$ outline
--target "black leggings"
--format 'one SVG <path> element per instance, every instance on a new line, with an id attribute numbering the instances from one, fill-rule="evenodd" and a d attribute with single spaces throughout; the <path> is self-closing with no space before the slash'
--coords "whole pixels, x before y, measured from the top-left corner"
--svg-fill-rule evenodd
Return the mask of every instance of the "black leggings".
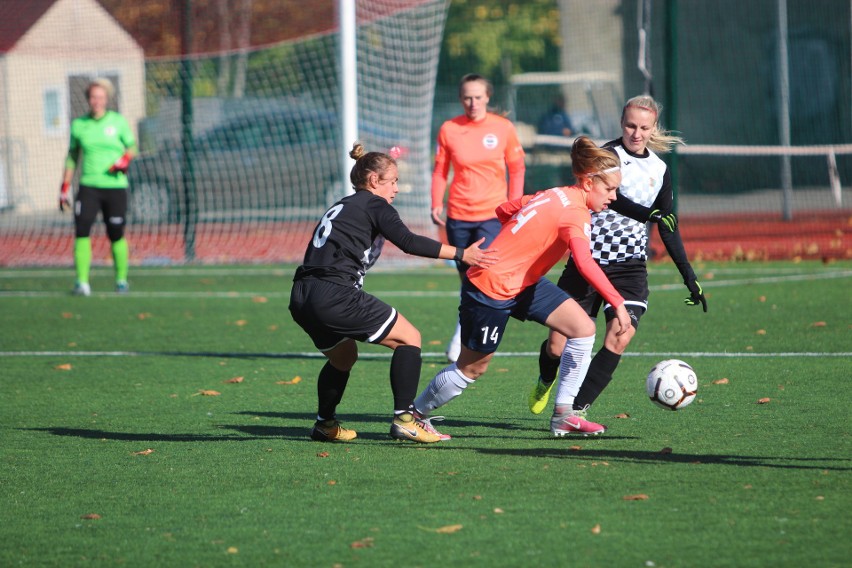
<path id="1" fill-rule="evenodd" d="M 115 242 L 123 238 L 126 223 L 127 203 L 127 189 L 109 189 L 95 188 L 81 185 L 76 197 L 75 210 L 75 238 L 89 237 L 93 225 L 100 210 L 106 227 L 108 237 L 111 242 Z"/>

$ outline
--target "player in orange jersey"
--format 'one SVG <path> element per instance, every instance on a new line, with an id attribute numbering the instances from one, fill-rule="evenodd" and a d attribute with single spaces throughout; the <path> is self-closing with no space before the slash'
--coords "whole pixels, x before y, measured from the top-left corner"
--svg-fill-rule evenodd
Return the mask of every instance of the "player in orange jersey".
<path id="1" fill-rule="evenodd" d="M 514 127 L 508 119 L 488 111 L 488 104 L 494 88 L 487 79 L 477 74 L 467 74 L 460 80 L 459 97 L 465 113 L 445 122 L 439 130 L 431 190 L 432 200 L 431 216 L 434 223 L 446 227 L 447 239 L 450 245 L 464 248 L 484 237 L 483 247 L 487 248 L 500 231 L 501 225 L 495 214 L 496 207 L 508 200 L 520 198 L 523 194 L 525 165 L 523 150 Z M 447 348 L 447 357 L 451 362 L 457 359 L 460 347 L 460 326 L 458 326 Z M 443 202 L 451 166 L 454 173 L 447 201 L 446 223 L 442 218 L 444 210 Z M 468 267 L 463 263 L 456 263 L 463 283 Z"/>
<path id="2" fill-rule="evenodd" d="M 520 320 L 532 319 L 569 338 L 562 356 L 560 375 L 561 400 L 570 401 L 557 407 L 552 423 L 553 434 L 560 436 L 570 432 L 596 435 L 605 429 L 601 426 L 584 420 L 573 412 L 573 399 L 579 389 L 588 366 L 595 337 L 595 324 L 570 295 L 543 276 L 570 250 L 582 274 L 613 306 L 622 333 L 631 326 L 624 301 L 592 258 L 590 247 L 590 209 L 599 212 L 615 199 L 621 178 L 619 158 L 614 152 L 598 148 L 588 137 L 582 136 L 575 141 L 571 152 L 573 172 L 578 182 L 573 186 L 552 188 L 505 203 L 495 211 L 503 227 L 491 246 L 499 252 L 499 260 L 488 268 L 476 267 L 469 269 L 462 287 L 460 314 L 462 347 L 458 360 L 440 371 L 415 401 L 415 416 L 426 430 L 437 434 L 444 440 L 450 437 L 436 431 L 431 422 L 430 413 L 454 398 L 483 374 L 501 341 L 510 315 Z"/>

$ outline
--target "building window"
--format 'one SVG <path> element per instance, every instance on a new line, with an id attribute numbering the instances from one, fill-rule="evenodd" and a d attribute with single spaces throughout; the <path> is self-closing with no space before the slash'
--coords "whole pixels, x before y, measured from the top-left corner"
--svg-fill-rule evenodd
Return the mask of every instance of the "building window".
<path id="1" fill-rule="evenodd" d="M 64 115 L 62 111 L 62 97 L 58 88 L 49 88 L 44 91 L 43 98 L 44 128 L 47 135 L 64 135 L 66 127 L 65 123 L 63 119 Z"/>

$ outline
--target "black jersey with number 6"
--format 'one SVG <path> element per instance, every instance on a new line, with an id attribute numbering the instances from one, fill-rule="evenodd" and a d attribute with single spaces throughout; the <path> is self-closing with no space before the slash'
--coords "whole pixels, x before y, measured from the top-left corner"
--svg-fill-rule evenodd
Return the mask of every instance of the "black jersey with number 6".
<path id="1" fill-rule="evenodd" d="M 413 233 L 402 221 L 397 211 L 385 199 L 365 190 L 361 190 L 334 203 L 322 217 L 315 229 L 305 254 L 303 264 L 296 270 L 294 281 L 312 278 L 361 287 L 367 270 L 375 262 L 373 246 L 378 237 L 384 237 L 406 253 L 431 258 L 438 258 L 441 248 L 441 242 Z"/>

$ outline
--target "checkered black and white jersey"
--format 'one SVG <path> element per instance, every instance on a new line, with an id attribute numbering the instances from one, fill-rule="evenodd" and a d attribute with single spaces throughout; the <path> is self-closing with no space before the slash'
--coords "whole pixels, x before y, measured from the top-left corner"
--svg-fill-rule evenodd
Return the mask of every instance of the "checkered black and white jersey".
<path id="1" fill-rule="evenodd" d="M 602 265 L 632 259 L 647 260 L 647 247 L 648 235 L 645 223 L 620 214 L 610 209 L 597 213 L 592 213 L 591 242 L 593 258 Z M 638 156 L 625 150 L 620 139 L 605 145 L 618 153 L 621 163 L 622 182 L 619 193 L 637 204 L 650 208 L 656 201 L 664 184 L 664 178 L 668 181 L 665 162 L 649 149 L 646 156 Z"/>

